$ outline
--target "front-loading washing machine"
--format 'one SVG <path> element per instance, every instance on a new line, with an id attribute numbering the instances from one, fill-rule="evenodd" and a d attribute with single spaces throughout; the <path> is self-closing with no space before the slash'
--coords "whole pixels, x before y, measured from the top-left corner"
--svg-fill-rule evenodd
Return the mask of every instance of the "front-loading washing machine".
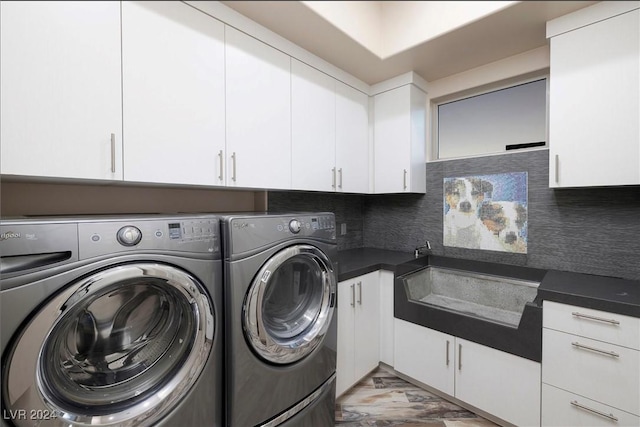
<path id="1" fill-rule="evenodd" d="M 223 373 L 222 276 L 218 217 L 205 215 L 46 218 L 1 220 L 0 225 L 1 280 L 2 425 L 93 426 L 221 426 L 223 421 Z"/>
<path id="2" fill-rule="evenodd" d="M 335 219 L 332 213 L 231 215 L 222 218 L 222 226 L 225 287 L 225 322 L 226 424 L 233 427 L 258 426 L 330 426 L 335 422 L 336 321 L 334 311 L 336 300 L 336 282 L 335 265 L 337 253 Z"/>

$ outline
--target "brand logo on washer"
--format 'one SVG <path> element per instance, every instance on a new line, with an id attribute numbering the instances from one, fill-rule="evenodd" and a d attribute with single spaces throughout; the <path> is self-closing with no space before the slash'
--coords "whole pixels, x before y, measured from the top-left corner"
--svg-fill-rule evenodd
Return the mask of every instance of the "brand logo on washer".
<path id="1" fill-rule="evenodd" d="M 18 233 L 10 231 L 0 234 L 0 241 L 2 241 L 10 239 L 21 238 L 21 233 L 18 232 Z"/>
<path id="2" fill-rule="evenodd" d="M 246 222 L 233 222 L 233 227 L 236 228 L 246 228 L 248 227 L 255 228 L 255 224 Z"/>

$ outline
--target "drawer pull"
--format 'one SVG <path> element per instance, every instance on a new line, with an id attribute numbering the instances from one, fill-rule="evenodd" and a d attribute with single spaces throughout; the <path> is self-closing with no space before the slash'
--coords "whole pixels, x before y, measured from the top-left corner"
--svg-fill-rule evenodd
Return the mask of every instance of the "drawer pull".
<path id="1" fill-rule="evenodd" d="M 578 312 L 572 312 L 572 315 L 579 318 L 583 318 L 602 322 L 609 323 L 613 325 L 619 325 L 620 323 L 619 321 L 612 319 L 607 319 L 580 313 Z"/>
<path id="2" fill-rule="evenodd" d="M 450 351 L 449 353 L 450 341 L 448 340 L 446 340 L 446 366 L 449 366 L 450 360 Z"/>
<path id="3" fill-rule="evenodd" d="M 351 290 L 351 304 L 349 304 L 353 307 L 355 307 L 355 284 L 351 284 L 350 286 Z"/>
<path id="4" fill-rule="evenodd" d="M 617 422 L 618 420 L 619 419 L 612 414 L 608 414 L 588 407 L 581 404 L 574 400 L 570 402 L 573 406 L 584 410 L 595 414 L 606 418 Z"/>
<path id="5" fill-rule="evenodd" d="M 610 356 L 618 358 L 621 356 L 619 354 L 612 351 L 601 350 L 596 348 L 584 345 L 577 342 L 572 342 L 572 345 L 577 348 L 584 349 L 596 352 Z"/>

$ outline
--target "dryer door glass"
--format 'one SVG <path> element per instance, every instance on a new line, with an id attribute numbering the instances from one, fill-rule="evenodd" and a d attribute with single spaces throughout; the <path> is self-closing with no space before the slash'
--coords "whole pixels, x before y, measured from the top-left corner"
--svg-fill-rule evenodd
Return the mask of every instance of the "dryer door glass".
<path id="1" fill-rule="evenodd" d="M 266 262 L 256 276 L 246 298 L 243 320 L 252 347 L 264 360 L 279 364 L 293 363 L 303 358 L 314 350 L 322 341 L 332 318 L 336 287 L 334 271 L 331 262 L 323 252 L 311 245 L 296 245 L 284 249 L 277 253 Z"/>
<path id="2" fill-rule="evenodd" d="M 92 275 L 72 286 L 76 290 L 70 295 L 66 292 L 46 306 L 36 317 L 46 318 L 55 312 L 55 321 L 41 341 L 37 362 L 36 383 L 43 400 L 63 414 L 65 419 L 88 425 L 137 425 L 141 422 L 149 423 L 166 413 L 191 387 L 203 369 L 210 351 L 213 334 L 213 314 L 207 294 L 196 278 L 172 266 L 150 263 L 138 263 L 117 266 Z M 31 339 L 35 337 L 26 331 L 14 351 L 15 357 L 23 357 L 21 345 L 27 348 Z"/>

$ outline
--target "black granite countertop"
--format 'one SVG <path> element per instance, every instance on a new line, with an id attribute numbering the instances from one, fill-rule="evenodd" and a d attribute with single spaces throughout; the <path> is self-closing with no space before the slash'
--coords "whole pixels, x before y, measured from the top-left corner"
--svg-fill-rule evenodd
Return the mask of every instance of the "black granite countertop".
<path id="1" fill-rule="evenodd" d="M 640 281 L 560 271 L 549 270 L 538 288 L 538 297 L 542 299 L 625 315 L 640 317 Z"/>
<path id="2" fill-rule="evenodd" d="M 354 249 L 338 251 L 338 280 L 343 281 L 381 269 L 392 271 L 398 276 L 424 267 L 434 262 L 441 266 L 540 281 L 537 301 L 547 300 L 636 317 L 640 317 L 640 281 L 562 271 L 524 268 L 502 264 L 496 264 L 430 255 L 415 258 L 413 253 L 407 252 L 369 248 Z"/>
<path id="3" fill-rule="evenodd" d="M 382 269 L 391 271 L 395 273 L 397 266 L 415 259 L 414 253 L 370 248 L 359 248 L 355 249 L 343 250 L 338 252 L 338 281 L 342 281 L 378 270 Z"/>

